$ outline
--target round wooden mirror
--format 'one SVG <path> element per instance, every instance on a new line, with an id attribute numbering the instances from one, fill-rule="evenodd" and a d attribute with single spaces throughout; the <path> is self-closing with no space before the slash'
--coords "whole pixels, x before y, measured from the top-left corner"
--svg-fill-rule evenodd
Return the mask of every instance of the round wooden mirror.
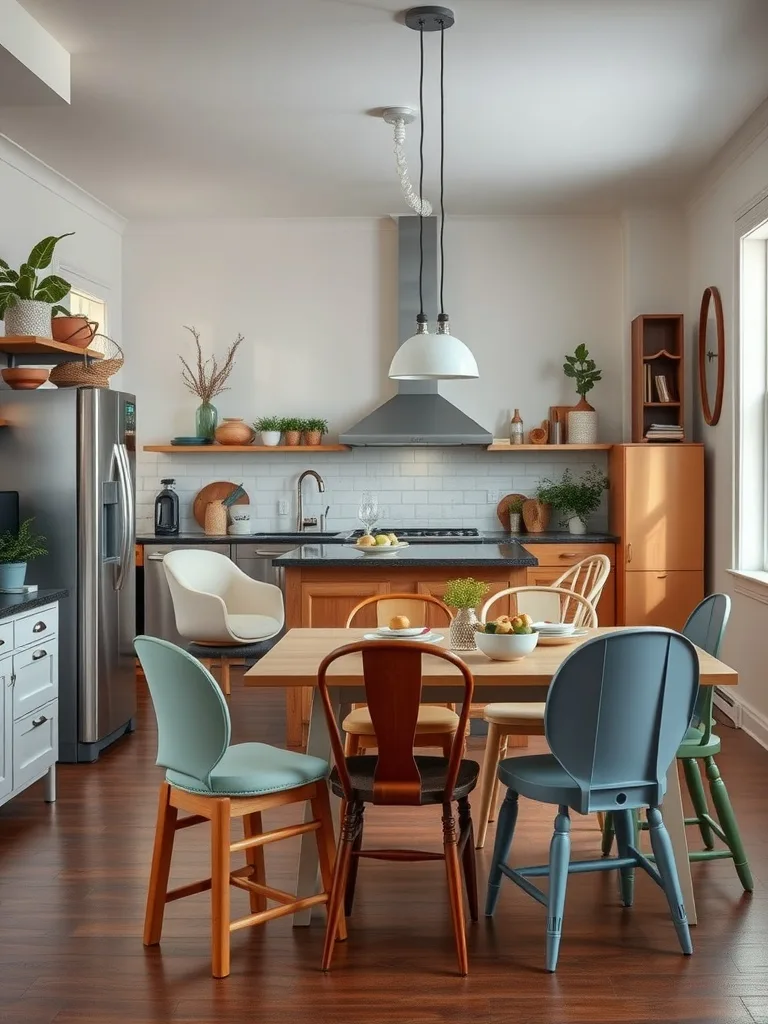
<path id="1" fill-rule="evenodd" d="M 703 415 L 707 425 L 714 426 L 719 422 L 723 401 L 725 370 L 725 342 L 723 308 L 719 291 L 716 287 L 707 287 L 703 293 L 700 310 L 698 334 L 698 364 L 700 395 Z"/>

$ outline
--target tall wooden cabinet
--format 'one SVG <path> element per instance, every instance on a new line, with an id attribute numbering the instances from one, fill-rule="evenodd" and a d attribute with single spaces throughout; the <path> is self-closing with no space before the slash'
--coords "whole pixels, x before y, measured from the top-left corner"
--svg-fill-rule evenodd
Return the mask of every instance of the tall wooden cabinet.
<path id="1" fill-rule="evenodd" d="M 639 444 L 614 445 L 610 455 L 610 511 L 611 531 L 619 536 L 616 561 L 617 623 L 623 625 L 660 625 L 680 629 L 691 611 L 704 596 L 704 447 L 698 444 Z"/>

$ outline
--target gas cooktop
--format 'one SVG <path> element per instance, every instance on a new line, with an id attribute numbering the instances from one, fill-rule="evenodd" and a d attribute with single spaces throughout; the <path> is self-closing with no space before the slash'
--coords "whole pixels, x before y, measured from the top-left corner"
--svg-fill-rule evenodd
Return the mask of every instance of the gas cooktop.
<path id="1" fill-rule="evenodd" d="M 374 535 L 382 533 L 395 533 L 399 539 L 410 542 L 429 543 L 455 543 L 462 542 L 469 543 L 478 541 L 480 537 L 479 529 L 473 528 L 425 528 L 416 527 L 412 528 L 381 528 L 377 528 L 372 531 Z M 364 531 L 359 529 L 352 532 L 347 538 L 349 542 L 355 542 L 363 535 Z"/>

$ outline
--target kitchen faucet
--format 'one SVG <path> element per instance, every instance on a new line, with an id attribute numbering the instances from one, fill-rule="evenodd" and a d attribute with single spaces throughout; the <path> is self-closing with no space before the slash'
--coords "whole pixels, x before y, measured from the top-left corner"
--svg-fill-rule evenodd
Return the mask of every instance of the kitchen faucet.
<path id="1" fill-rule="evenodd" d="M 297 494 L 297 532 L 304 532 L 306 526 L 313 526 L 317 525 L 317 518 L 304 519 L 302 484 L 305 478 L 311 476 L 316 480 L 319 493 L 325 493 L 325 485 L 321 476 L 315 470 L 306 470 L 298 477 Z"/>

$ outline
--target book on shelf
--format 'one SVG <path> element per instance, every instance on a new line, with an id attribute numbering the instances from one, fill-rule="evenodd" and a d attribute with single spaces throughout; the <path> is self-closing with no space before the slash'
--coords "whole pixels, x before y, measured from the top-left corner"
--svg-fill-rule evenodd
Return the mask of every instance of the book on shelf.
<path id="1" fill-rule="evenodd" d="M 671 402 L 672 400 L 670 391 L 666 376 L 661 373 L 654 378 L 657 396 L 659 402 L 666 403 Z"/>
<path id="2" fill-rule="evenodd" d="M 646 440 L 659 440 L 680 441 L 684 439 L 684 431 L 682 425 L 674 424 L 659 424 L 651 423 L 646 431 L 645 436 Z"/>
<path id="3" fill-rule="evenodd" d="M 644 402 L 649 404 L 652 400 L 652 389 L 651 385 L 652 377 L 652 372 L 650 364 L 645 364 L 644 369 Z"/>

